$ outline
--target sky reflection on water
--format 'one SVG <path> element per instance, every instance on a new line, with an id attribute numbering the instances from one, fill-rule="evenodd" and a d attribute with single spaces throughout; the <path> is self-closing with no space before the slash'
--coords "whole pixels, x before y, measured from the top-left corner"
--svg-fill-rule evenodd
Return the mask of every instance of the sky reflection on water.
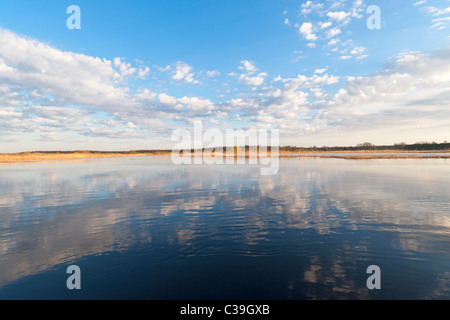
<path id="1" fill-rule="evenodd" d="M 450 168 L 448 160 L 418 160 L 410 159 L 354 161 L 335 159 L 282 159 L 278 176 L 261 176 L 259 166 L 175 166 L 166 158 L 143 158 L 103 159 L 92 161 L 0 165 L 0 298 L 51 299 L 91 298 L 102 299 L 423 299 L 450 298 Z M 81 266 L 83 289 L 77 293 L 67 290 L 65 270 L 71 263 Z M 366 268 L 372 264 L 380 265 L 382 272 L 382 291 L 368 291 Z"/>

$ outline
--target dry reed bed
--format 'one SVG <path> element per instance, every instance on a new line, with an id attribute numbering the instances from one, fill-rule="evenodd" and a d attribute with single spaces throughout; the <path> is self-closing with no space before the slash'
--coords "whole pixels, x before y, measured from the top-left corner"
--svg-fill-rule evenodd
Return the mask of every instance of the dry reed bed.
<path id="1" fill-rule="evenodd" d="M 8 154 L 0 154 L 0 163 L 9 163 L 24 162 L 41 161 L 64 160 L 75 160 L 84 159 L 107 158 L 130 157 L 159 156 L 167 156 L 171 155 L 171 151 L 165 152 L 144 153 L 132 152 L 115 153 L 99 152 L 95 152 L 51 153 L 42 153 L 36 152 Z M 420 152 L 411 152 L 407 155 L 394 155 L 390 154 L 382 155 L 378 153 L 387 153 L 400 152 L 393 150 L 388 152 L 375 152 L 379 154 L 373 155 L 368 154 L 362 155 L 345 155 L 348 153 L 360 153 L 358 152 L 329 152 L 332 153 L 338 153 L 343 155 L 326 155 L 327 152 L 319 152 L 322 154 L 315 154 L 311 152 L 305 153 L 294 153 L 280 152 L 279 157 L 282 158 L 329 158 L 353 160 L 387 159 L 450 159 L 450 152 L 442 152 L 442 155 L 421 155 Z M 244 158 L 255 157 L 259 158 L 259 155 L 249 155 L 247 152 Z M 270 157 L 272 153 L 268 152 L 268 156 Z M 367 153 L 376 153 L 368 151 Z"/>
<path id="2" fill-rule="evenodd" d="M 159 153 L 150 154 L 142 153 L 98 153 L 94 152 L 90 153 L 82 152 L 76 152 L 72 153 L 30 153 L 8 154 L 0 154 L 0 162 L 7 163 L 35 161 L 67 160 L 86 159 L 105 158 L 130 157 L 140 156 L 163 155 Z"/>

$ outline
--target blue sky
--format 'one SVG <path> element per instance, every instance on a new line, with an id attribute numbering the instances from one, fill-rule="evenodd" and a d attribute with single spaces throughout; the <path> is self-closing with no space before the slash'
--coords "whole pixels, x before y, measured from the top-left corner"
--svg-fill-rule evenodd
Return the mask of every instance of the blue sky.
<path id="1" fill-rule="evenodd" d="M 120 1 L 2 0 L 0 6 L 0 152 L 84 149 L 122 150 L 171 147 L 170 135 L 177 127 L 192 128 L 194 120 L 202 120 L 207 128 L 280 128 L 281 145 L 354 145 L 361 142 L 386 143 L 448 140 L 450 88 L 450 0 L 409 1 L 335 0 L 306 1 L 282 0 Z M 68 30 L 66 8 L 74 4 L 81 8 L 81 30 Z M 381 10 L 381 30 L 369 30 L 366 25 L 369 5 L 378 5 Z"/>

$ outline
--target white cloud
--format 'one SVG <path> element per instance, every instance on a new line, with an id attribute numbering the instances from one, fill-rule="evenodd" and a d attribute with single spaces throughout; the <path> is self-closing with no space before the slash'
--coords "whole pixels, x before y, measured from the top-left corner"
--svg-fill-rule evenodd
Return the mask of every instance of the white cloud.
<path id="1" fill-rule="evenodd" d="M 312 88 L 310 91 L 310 96 L 314 99 L 322 99 L 326 97 L 327 96 L 326 91 L 320 88 Z"/>
<path id="2" fill-rule="evenodd" d="M 286 78 L 281 80 L 285 85 L 285 89 L 295 90 L 302 89 L 308 89 L 319 86 L 330 85 L 335 84 L 339 82 L 339 77 L 326 74 L 325 75 L 323 69 L 317 69 L 315 74 L 311 77 L 304 75 L 300 74 L 295 78 Z"/>
<path id="3" fill-rule="evenodd" d="M 210 100 L 206 99 L 201 99 L 197 97 L 186 97 L 185 95 L 185 97 L 177 99 L 179 103 L 183 104 L 184 105 L 189 109 L 196 112 L 200 112 L 208 114 L 209 113 L 214 109 L 214 105 Z"/>
<path id="4" fill-rule="evenodd" d="M 302 34 L 306 40 L 311 41 L 315 41 L 318 39 L 316 35 L 313 32 L 313 27 L 312 23 L 306 22 L 304 22 L 299 29 L 300 34 Z"/>
<path id="5" fill-rule="evenodd" d="M 327 15 L 330 19 L 335 21 L 337 22 L 341 22 L 350 16 L 352 14 L 349 12 L 340 11 L 338 12 L 328 12 Z"/>
<path id="6" fill-rule="evenodd" d="M 325 29 L 331 26 L 333 24 L 330 22 L 322 22 L 324 23 L 320 23 L 320 27 L 321 29 Z"/>
<path id="7" fill-rule="evenodd" d="M 435 7 L 430 6 L 425 8 L 428 12 L 435 16 L 437 16 L 446 14 L 450 13 L 450 7 L 443 9 Z"/>
<path id="8" fill-rule="evenodd" d="M 361 47 L 355 47 L 350 53 L 353 55 L 361 55 L 366 49 L 367 48 Z"/>
<path id="9" fill-rule="evenodd" d="M 264 82 L 265 78 L 268 74 L 264 72 L 257 74 L 256 73 L 258 70 L 254 63 L 249 61 L 250 60 L 243 60 L 238 68 L 239 69 L 244 71 L 246 72 L 239 75 L 235 73 L 231 73 L 228 75 L 233 76 L 238 76 L 238 78 L 240 82 L 245 84 L 245 85 L 254 87 L 261 86 Z"/>
<path id="10" fill-rule="evenodd" d="M 146 68 L 140 68 L 138 71 L 137 78 L 142 79 L 147 79 L 145 78 L 149 75 L 150 71 L 150 68 L 148 67 L 144 67 Z"/>
<path id="11" fill-rule="evenodd" d="M 242 66 L 237 67 L 242 70 L 246 70 L 247 72 L 252 73 L 256 72 L 259 70 L 255 67 L 254 63 L 247 60 L 242 60 L 244 61 L 241 61 Z"/>
<path id="12" fill-rule="evenodd" d="M 301 13 L 305 15 L 307 15 L 312 12 L 316 10 L 322 9 L 324 5 L 321 3 L 317 1 L 312 1 L 308 0 L 307 2 L 301 5 Z"/>
<path id="13" fill-rule="evenodd" d="M 247 74 L 244 74 L 240 75 L 239 80 L 240 81 L 249 86 L 259 86 L 263 84 L 266 76 L 267 76 L 267 73 L 260 73 L 254 76 L 251 76 Z"/>
<path id="14" fill-rule="evenodd" d="M 317 74 L 321 74 L 325 73 L 328 69 L 329 68 L 324 68 L 320 69 L 316 69 L 314 73 Z"/>
<path id="15" fill-rule="evenodd" d="M 353 7 L 351 9 L 351 14 L 353 18 L 360 19 L 364 16 L 363 15 L 365 8 L 364 4 L 362 0 L 356 0 L 354 3 Z"/>
<path id="16" fill-rule="evenodd" d="M 340 42 L 340 40 L 336 38 L 332 39 L 328 42 L 329 47 L 330 46 L 333 46 Z"/>
<path id="17" fill-rule="evenodd" d="M 119 69 L 121 76 L 126 78 L 131 76 L 135 74 L 137 71 L 137 69 L 132 67 L 130 63 L 126 63 L 121 60 L 121 58 L 117 57 L 113 59 L 114 65 L 114 66 Z"/>
<path id="18" fill-rule="evenodd" d="M 172 110 L 180 111 L 183 107 L 183 105 L 174 97 L 168 95 L 164 93 L 160 94 L 159 93 L 158 99 L 159 97 L 159 102 L 165 107 L 169 108 Z"/>
<path id="19" fill-rule="evenodd" d="M 317 68 L 311 76 L 300 74 L 292 78 L 279 77 L 265 83 L 268 75 L 248 60 L 241 61 L 240 74 L 233 73 L 240 82 L 250 87 L 247 92 L 241 89 L 236 91 L 236 96 L 217 104 L 206 98 L 189 96 L 175 97 L 166 92 L 156 93 L 148 89 L 134 90 L 126 84 L 127 77 L 138 77 L 141 69 L 135 68 L 120 58 L 111 61 L 59 50 L 36 40 L 17 35 L 0 28 L 0 132 L 3 138 L 19 133 L 32 133 L 44 139 L 61 139 L 63 133 L 99 138 L 147 138 L 153 134 L 169 134 L 176 124 L 185 123 L 193 119 L 208 119 L 222 117 L 221 124 L 234 117 L 238 109 L 241 121 L 252 121 L 257 125 L 279 126 L 284 134 L 292 136 L 304 135 L 310 132 L 323 135 L 339 132 L 354 136 L 370 129 L 382 136 L 387 131 L 415 136 L 429 132 L 443 132 L 450 118 L 450 48 L 432 53 L 404 53 L 389 62 L 385 70 L 365 77 L 340 77 L 330 74 L 326 68 Z M 164 69 L 182 82 L 195 81 L 192 67 L 184 63 L 178 63 Z M 345 41 L 346 54 L 340 53 L 341 57 L 352 57 L 358 59 L 365 57 L 366 48 Z M 98 112 L 102 112 L 102 120 L 98 119 Z M 419 130 L 418 126 L 430 131 Z"/>
<path id="20" fill-rule="evenodd" d="M 336 36 L 337 35 L 341 34 L 343 32 L 338 28 L 334 28 L 329 30 L 328 30 L 326 34 L 327 34 L 327 38 L 332 38 Z"/>
<path id="21" fill-rule="evenodd" d="M 408 134 L 417 135 L 415 129 L 421 125 L 425 127 L 440 127 L 450 118 L 450 112 L 447 107 L 450 100 L 450 52 L 450 48 L 433 53 L 408 53 L 397 56 L 387 69 L 371 76 L 363 77 L 347 77 L 346 87 L 341 89 L 327 105 L 324 116 L 330 119 L 341 119 L 335 123 L 340 126 L 355 125 L 359 122 L 358 127 L 373 127 L 382 130 L 384 124 L 386 130 L 394 130 L 400 132 L 407 129 Z M 369 124 L 361 122 L 363 118 L 371 119 Z"/>
<path id="22" fill-rule="evenodd" d="M 428 1 L 426 0 L 420 0 L 422 1 L 418 1 L 413 4 L 413 6 L 417 6 L 423 4 L 424 4 Z"/>
<path id="23" fill-rule="evenodd" d="M 169 69 L 174 69 L 172 77 L 171 77 L 173 80 L 188 83 L 197 84 L 201 83 L 198 80 L 194 79 L 193 67 L 184 62 L 180 61 L 173 66 Z"/>
<path id="24" fill-rule="evenodd" d="M 331 39 L 343 33 L 348 40 L 352 33 L 348 31 L 351 22 L 364 17 L 366 7 L 362 0 L 330 0 L 321 2 L 313 1 L 307 1 L 301 5 L 300 14 L 300 21 L 288 21 L 297 27 L 299 32 L 309 43 L 305 45 L 311 47 L 315 46 L 311 42 L 314 42 L 316 48 L 322 44 L 321 40 Z M 334 41 L 328 41 L 328 45 L 327 49 L 333 54 L 339 50 L 332 48 L 328 48 L 336 45 L 339 40 Z M 340 44 L 341 50 L 345 48 L 347 41 Z"/>
<path id="25" fill-rule="evenodd" d="M 126 87 L 119 86 L 118 82 L 124 79 L 124 75 L 128 77 L 136 73 L 129 65 L 116 58 L 115 62 L 70 52 L 64 52 L 35 40 L 19 36 L 5 29 L 0 29 L 0 76 L 3 82 L 33 94 L 35 99 L 45 99 L 46 95 L 51 94 L 56 100 L 52 103 L 60 104 L 71 103 L 88 107 L 100 106 L 105 110 L 113 110 L 124 105 L 132 106 L 136 103 L 130 96 Z"/>
<path id="26" fill-rule="evenodd" d="M 440 30 L 442 30 L 448 28 L 448 25 L 450 21 L 450 6 L 446 8 L 440 8 L 432 6 L 425 6 L 427 7 L 422 7 L 421 6 L 420 11 L 425 12 L 432 16 L 432 24 L 431 29 Z"/>
<path id="27" fill-rule="evenodd" d="M 206 75 L 211 78 L 216 77 L 220 75 L 220 73 L 221 72 L 217 71 L 213 70 L 215 71 L 208 71 L 207 70 Z"/>
<path id="28" fill-rule="evenodd" d="M 287 135 L 313 139 L 320 139 L 328 144 L 337 134 L 342 138 L 363 137 L 372 138 L 373 142 L 393 143 L 392 138 L 414 142 L 432 134 L 440 139 L 447 138 L 442 135 L 448 125 L 450 97 L 450 48 L 433 53 L 407 53 L 397 56 L 386 68 L 375 74 L 364 77 L 347 77 L 344 86 L 340 85 L 336 94 L 326 88 L 330 85 L 338 85 L 339 78 L 325 73 L 322 68 L 313 76 L 299 75 L 295 78 L 275 78 L 278 87 L 270 87 L 262 93 L 231 101 L 229 106 L 234 110 L 239 107 L 241 117 L 250 116 L 255 123 L 265 123 L 279 126 L 283 135 Z M 309 135 L 314 132 L 314 136 Z"/>
<path id="29" fill-rule="evenodd" d="M 178 99 L 167 94 L 157 94 L 145 88 L 133 91 L 126 81 L 130 78 L 144 78 L 151 72 L 148 67 L 135 68 L 121 58 L 116 58 L 112 61 L 70 52 L 65 52 L 33 39 L 18 35 L 10 31 L 0 28 L 0 108 L 1 112 L 0 131 L 4 137 L 20 132 L 37 134 L 46 133 L 46 137 L 57 136 L 62 132 L 68 132 L 74 137 L 91 135 L 97 137 L 113 137 L 112 132 L 102 129 L 103 126 L 123 130 L 123 136 L 116 134 L 115 138 L 139 137 L 146 138 L 153 132 L 171 132 L 171 127 L 164 124 L 161 120 L 167 120 L 184 122 L 188 118 L 210 114 L 216 107 L 212 102 L 196 97 Z M 174 80 L 196 83 L 191 67 L 179 62 L 164 71 L 173 71 Z M 108 121 L 95 121 L 99 113 Z M 133 134 L 125 130 L 134 130 Z"/>
<path id="30" fill-rule="evenodd" d="M 440 30 L 445 29 L 447 26 L 448 25 L 447 22 L 450 22 L 450 17 L 443 17 L 445 18 L 440 18 L 434 19 L 432 20 L 433 24 L 431 27 L 432 28 L 438 28 Z"/>
<path id="31" fill-rule="evenodd" d="M 305 56 L 301 55 L 304 53 L 301 51 L 297 51 L 299 50 L 295 51 L 294 52 L 295 57 L 292 61 L 292 62 L 296 62 L 300 61 L 300 60 L 305 58 Z"/>

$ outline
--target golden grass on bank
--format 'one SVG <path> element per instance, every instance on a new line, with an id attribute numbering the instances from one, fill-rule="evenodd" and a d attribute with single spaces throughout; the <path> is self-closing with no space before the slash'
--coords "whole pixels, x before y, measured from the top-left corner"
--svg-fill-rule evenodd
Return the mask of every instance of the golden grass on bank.
<path id="1" fill-rule="evenodd" d="M 34 152 L 7 154 L 0 154 L 0 163 L 10 163 L 40 161 L 67 160 L 77 160 L 86 159 L 107 158 L 130 157 L 159 156 L 170 156 L 172 151 L 138 152 L 133 151 L 127 152 L 101 152 L 77 151 L 75 152 L 45 152 L 47 153 Z M 450 151 L 444 152 L 439 152 L 443 155 L 421 155 L 421 152 L 410 152 L 406 156 L 404 151 L 400 152 L 397 150 L 387 150 L 383 152 L 376 151 L 354 152 L 356 151 L 305 152 L 284 152 L 280 151 L 279 158 L 331 158 L 353 160 L 386 159 L 450 159 Z M 269 157 L 273 156 L 269 150 L 263 157 L 257 153 L 249 153 L 248 151 L 244 153 L 234 153 L 235 157 L 255 158 Z M 211 157 L 230 156 L 226 152 L 220 153 L 213 152 L 212 153 L 204 154 L 203 157 L 213 156 Z M 367 153 L 364 155 L 346 155 L 350 153 Z M 387 154 L 385 155 L 381 153 L 403 153 L 401 154 Z M 195 152 L 190 155 L 195 158 Z M 379 153 L 372 155 L 369 153 Z"/>
<path id="2" fill-rule="evenodd" d="M 34 161 L 60 160 L 77 159 L 105 158 L 111 158 L 137 156 L 166 155 L 161 152 L 155 153 L 138 153 L 134 152 L 124 153 L 114 153 L 92 152 L 84 152 L 62 153 L 54 152 L 56 153 L 27 153 L 5 154 L 0 154 L 0 162 L 7 163 L 19 162 Z"/>

